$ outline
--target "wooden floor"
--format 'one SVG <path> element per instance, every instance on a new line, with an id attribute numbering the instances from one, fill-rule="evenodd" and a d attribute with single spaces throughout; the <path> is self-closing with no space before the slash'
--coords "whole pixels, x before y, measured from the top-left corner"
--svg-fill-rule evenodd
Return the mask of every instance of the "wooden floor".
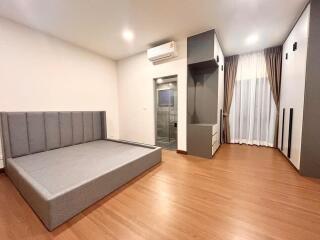
<path id="1" fill-rule="evenodd" d="M 0 175 L 0 239 L 86 239 L 90 240 L 105 239 L 122 239 L 126 240 L 137 239 L 208 239 L 212 240 L 217 239 L 225 240 L 276 239 L 286 240 L 295 239 L 307 240 L 320 239 L 320 181 L 314 179 L 301 177 L 277 151 L 272 149 L 235 145 L 223 145 L 212 161 L 189 156 L 181 155 L 168 151 L 163 151 L 163 162 L 143 176 L 97 203 L 51 233 L 47 231 L 5 175 Z"/>

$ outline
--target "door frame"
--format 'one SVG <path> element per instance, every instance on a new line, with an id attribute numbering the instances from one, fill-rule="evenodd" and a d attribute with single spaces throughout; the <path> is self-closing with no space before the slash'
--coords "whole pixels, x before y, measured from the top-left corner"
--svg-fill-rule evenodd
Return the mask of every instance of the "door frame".
<path id="1" fill-rule="evenodd" d="M 162 79 L 167 82 L 164 83 L 176 82 L 176 89 L 177 101 L 176 103 L 177 107 L 177 132 L 176 137 L 177 145 L 175 150 L 179 149 L 178 148 L 178 140 L 179 142 L 178 135 L 179 135 L 178 132 L 179 128 L 178 127 L 178 121 L 179 117 L 178 112 L 179 107 L 178 104 L 178 75 L 177 74 L 173 75 L 168 75 L 166 76 L 153 78 L 153 90 L 154 108 L 153 112 L 154 114 L 154 145 L 156 145 L 157 141 L 156 142 L 157 136 L 157 95 L 157 81 L 158 79 Z M 175 79 L 171 81 L 169 81 L 167 80 L 170 79 Z"/>

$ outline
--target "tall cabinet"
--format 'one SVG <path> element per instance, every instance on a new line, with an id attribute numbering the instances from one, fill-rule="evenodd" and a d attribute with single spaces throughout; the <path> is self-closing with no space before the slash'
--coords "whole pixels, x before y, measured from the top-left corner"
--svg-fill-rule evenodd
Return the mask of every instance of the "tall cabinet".
<path id="1" fill-rule="evenodd" d="M 306 6 L 302 14 L 285 42 L 283 46 L 282 71 L 279 124 L 278 147 L 302 175 L 316 177 L 320 177 L 320 127 L 319 123 L 320 115 L 320 69 L 319 65 L 320 53 L 320 1 L 312 0 L 310 4 Z"/>
<path id="2" fill-rule="evenodd" d="M 216 34 L 215 33 L 214 40 L 216 48 L 216 59 L 218 55 L 219 57 L 219 61 L 217 62 L 219 66 L 218 81 L 218 98 L 217 119 L 217 141 L 216 149 L 213 149 L 213 155 L 222 142 L 222 131 L 223 115 L 224 95 L 224 55 L 218 39 Z"/>
<path id="3" fill-rule="evenodd" d="M 278 146 L 285 156 L 287 156 L 296 168 L 300 169 L 301 142 L 302 138 L 303 113 L 304 103 L 305 81 L 308 40 L 310 7 L 307 7 L 303 13 L 288 37 L 283 46 L 282 69 L 282 75 L 280 101 L 279 131 Z M 291 111 L 291 130 L 289 129 L 290 121 L 290 109 Z M 294 45 L 296 42 L 296 49 L 294 49 Z M 291 133 L 291 143 L 289 140 Z"/>
<path id="4" fill-rule="evenodd" d="M 187 40 L 188 58 L 188 81 L 187 104 L 188 113 L 187 114 L 187 148 L 188 154 L 206 158 L 212 158 L 220 144 L 221 123 L 222 116 L 224 84 L 224 57 L 214 29 L 188 38 Z"/>

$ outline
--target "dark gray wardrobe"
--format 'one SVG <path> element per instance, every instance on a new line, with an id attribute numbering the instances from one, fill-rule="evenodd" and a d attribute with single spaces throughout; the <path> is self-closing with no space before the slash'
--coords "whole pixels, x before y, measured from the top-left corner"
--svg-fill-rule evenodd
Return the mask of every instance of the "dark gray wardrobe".
<path id="1" fill-rule="evenodd" d="M 217 38 L 215 31 L 212 30 L 187 38 L 188 62 L 188 75 L 187 110 L 188 108 L 187 121 L 188 125 L 187 130 L 187 148 L 188 154 L 206 158 L 211 158 L 218 148 L 220 144 L 220 139 L 221 127 L 220 122 L 223 104 L 224 75 L 223 72 L 224 57 Z"/>

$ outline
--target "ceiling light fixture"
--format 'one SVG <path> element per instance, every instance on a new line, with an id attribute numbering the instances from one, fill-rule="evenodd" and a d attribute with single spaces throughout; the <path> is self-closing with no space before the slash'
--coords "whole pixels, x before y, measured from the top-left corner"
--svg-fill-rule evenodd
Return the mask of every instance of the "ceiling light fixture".
<path id="1" fill-rule="evenodd" d="M 125 40 L 129 42 L 131 42 L 134 38 L 134 33 L 130 30 L 127 29 L 122 32 L 122 36 L 124 39 Z"/>
<path id="2" fill-rule="evenodd" d="M 249 35 L 246 39 L 245 41 L 247 45 L 251 45 L 256 43 L 259 39 L 258 35 L 256 34 L 251 34 L 253 35 Z"/>
<path id="3" fill-rule="evenodd" d="M 161 78 L 157 79 L 156 83 L 157 81 L 157 84 L 160 84 L 164 82 L 165 81 Z"/>

